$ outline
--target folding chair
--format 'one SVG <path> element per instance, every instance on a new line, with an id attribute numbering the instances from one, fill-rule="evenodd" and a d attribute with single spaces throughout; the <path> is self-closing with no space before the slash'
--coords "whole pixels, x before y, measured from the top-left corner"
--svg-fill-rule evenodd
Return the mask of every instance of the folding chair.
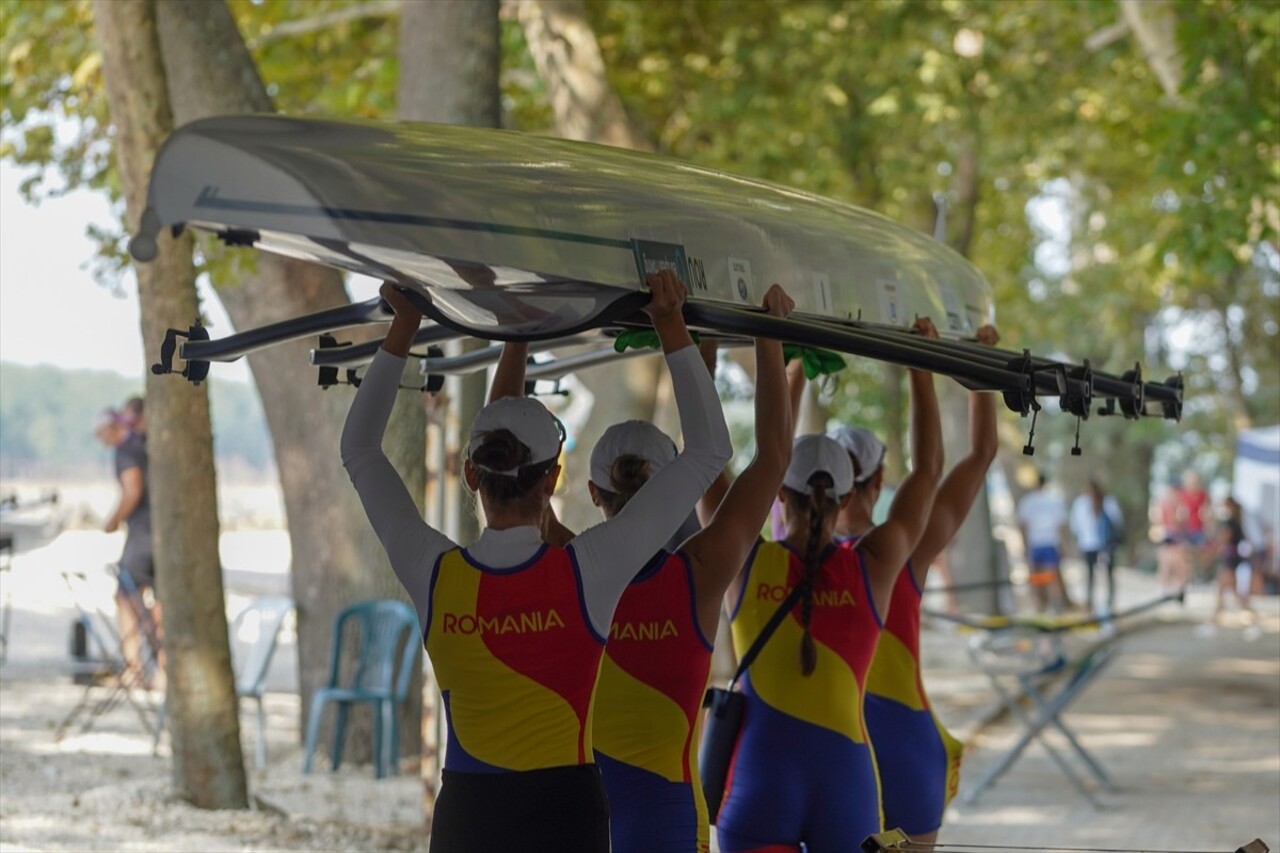
<path id="1" fill-rule="evenodd" d="M 286 596 L 263 596 L 254 600 L 238 614 L 231 626 L 231 640 L 245 640 L 249 647 L 237 661 L 236 689 L 238 698 L 250 698 L 256 700 L 257 732 L 255 760 L 258 769 L 264 768 L 266 761 L 265 722 L 263 698 L 268 670 L 277 645 L 280 630 L 286 618 L 294 609 L 294 600 Z"/>
<path id="2" fill-rule="evenodd" d="M 106 576 L 93 577 L 86 570 L 64 570 L 61 574 L 70 592 L 89 647 L 97 653 L 90 658 L 96 658 L 80 699 L 55 729 L 54 742 L 60 741 L 82 716 L 81 731 L 88 731 L 96 718 L 108 712 L 123 702 L 133 708 L 144 728 L 153 738 L 153 755 L 157 750 L 164 726 L 165 713 L 163 704 L 155 704 L 143 686 L 143 673 L 131 671 L 126 665 L 123 648 L 125 639 L 115 624 L 113 608 L 109 610 L 103 599 L 114 602 L 114 596 L 102 582 Z M 154 631 L 144 631 L 146 655 L 143 668 L 155 664 Z M 137 590 L 125 572 L 121 577 L 127 594 L 137 594 Z M 94 698 L 99 687 L 107 692 L 105 696 Z"/>
<path id="3" fill-rule="evenodd" d="M 1035 629 L 1008 627 L 972 639 L 969 648 L 970 658 L 987 676 L 1003 703 L 1023 724 L 1024 730 L 1013 746 L 1001 756 L 965 794 L 964 801 L 970 805 L 1015 764 L 1032 740 L 1036 740 L 1078 791 L 1096 808 L 1101 805 L 1064 755 L 1043 736 L 1049 726 L 1060 732 L 1087 769 L 1106 791 L 1115 791 L 1114 785 L 1100 764 L 1084 747 L 1062 719 L 1062 715 L 1114 659 L 1118 646 L 1108 643 L 1097 645 L 1072 660 L 1066 656 L 1061 633 L 1047 634 Z M 1030 709 L 1024 707 L 1023 699 L 1028 700 Z"/>

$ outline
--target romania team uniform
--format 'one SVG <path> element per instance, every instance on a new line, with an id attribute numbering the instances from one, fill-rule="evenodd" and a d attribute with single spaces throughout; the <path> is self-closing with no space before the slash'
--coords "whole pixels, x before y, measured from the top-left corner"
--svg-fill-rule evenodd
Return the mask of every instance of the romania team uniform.
<path id="1" fill-rule="evenodd" d="M 603 660 L 595 705 L 594 738 L 597 761 L 602 772 L 610 804 L 613 853 L 689 853 L 709 850 L 708 814 L 697 769 L 696 757 L 701 725 L 701 706 L 709 674 L 713 641 L 704 636 L 698 619 L 692 569 L 685 554 L 660 552 L 624 592 L 614 616 Z"/>
<path id="2" fill-rule="evenodd" d="M 892 594 L 891 603 L 866 684 L 865 718 L 877 753 L 886 827 L 901 829 L 910 836 L 932 832 L 941 827 L 943 811 L 958 789 L 962 744 L 950 735 L 933 714 L 922 682 L 919 649 L 921 593 L 909 564 L 901 571 Z"/>
<path id="3" fill-rule="evenodd" d="M 501 570 L 474 563 L 465 549 L 453 549 L 441 555 L 429 598 L 424 641 L 445 703 L 448 738 L 442 789 L 433 834 L 433 850 L 437 838 L 466 840 L 448 849 L 484 849 L 483 829 L 492 827 L 498 838 L 539 823 L 537 810 L 575 805 L 607 810 L 592 753 L 592 707 L 604 642 L 592 627 L 585 608 L 580 574 L 571 550 L 544 546 L 523 564 Z M 563 839 L 555 849 L 590 849 L 590 839 Z M 511 797 L 503 796 L 500 775 L 510 778 Z"/>
<path id="4" fill-rule="evenodd" d="M 815 587 L 810 628 L 817 652 L 817 668 L 807 677 L 801 672 L 799 651 L 803 632 L 798 605 L 780 625 L 742 679 L 746 708 L 717 825 L 719 845 L 726 853 L 805 848 L 808 853 L 855 850 L 865 837 L 881 830 L 881 806 L 875 761 L 863 715 L 864 687 L 881 626 L 860 554 L 848 548 L 832 548 L 825 556 Z M 731 627 L 735 652 L 743 654 L 804 572 L 801 558 L 783 543 L 760 543 L 748 563 L 741 595 L 732 614 Z"/>

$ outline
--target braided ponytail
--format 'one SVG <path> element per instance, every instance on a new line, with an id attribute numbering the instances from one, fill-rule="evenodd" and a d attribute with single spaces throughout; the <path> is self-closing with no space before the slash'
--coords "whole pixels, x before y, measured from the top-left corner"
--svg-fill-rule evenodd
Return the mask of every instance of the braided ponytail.
<path id="1" fill-rule="evenodd" d="M 827 544 L 823 537 L 824 521 L 828 513 L 835 511 L 838 503 L 831 494 L 834 485 L 829 475 L 824 472 L 816 472 L 809 480 L 809 491 L 803 494 L 789 489 L 785 490 L 793 510 L 797 515 L 804 514 L 808 522 L 808 532 L 802 557 L 803 569 L 798 585 L 801 589 L 800 604 L 800 615 L 804 633 L 800 645 L 800 665 L 802 673 L 807 677 L 815 671 L 817 659 L 816 647 L 810 631 L 816 587 Z"/>

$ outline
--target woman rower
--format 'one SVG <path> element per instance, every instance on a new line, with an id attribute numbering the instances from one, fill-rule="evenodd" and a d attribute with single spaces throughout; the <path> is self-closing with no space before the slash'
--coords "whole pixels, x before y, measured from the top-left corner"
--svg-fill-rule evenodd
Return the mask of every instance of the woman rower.
<path id="1" fill-rule="evenodd" d="M 759 338 L 755 343 L 757 370 L 755 407 L 756 455 L 726 493 L 705 528 L 687 540 L 655 553 L 622 595 L 611 626 L 595 702 L 594 733 L 597 760 L 608 792 L 614 853 L 687 853 L 710 850 L 710 830 L 697 767 L 698 728 L 724 594 L 756 542 L 790 458 L 793 429 L 781 342 Z M 591 453 L 589 488 L 592 500 L 607 519 L 618 516 L 653 476 L 676 459 L 675 443 L 653 424 L 632 420 L 608 428 Z M 522 388 L 524 359 L 519 347 L 506 347 L 493 388 L 515 394 Z M 772 316 L 787 317 L 795 305 L 779 285 L 770 287 L 763 305 Z"/>
<path id="2" fill-rule="evenodd" d="M 902 829 L 915 843 L 935 842 L 946 805 L 957 791 L 962 747 L 934 716 L 923 686 L 919 655 L 921 598 L 930 567 L 954 536 L 970 510 L 998 448 L 994 393 L 971 392 L 969 396 L 969 451 L 949 472 L 939 487 L 924 532 L 896 583 L 866 684 L 866 721 L 877 760 L 886 829 Z M 846 517 L 847 529 L 856 531 L 846 543 L 850 548 L 873 528 L 870 510 L 879 494 L 879 476 L 870 478 L 875 484 L 864 500 L 852 502 Z M 845 448 L 872 446 L 876 439 L 868 433 L 845 432 L 838 439 Z M 975 333 L 979 342 L 995 346 L 999 336 L 992 326 L 983 326 Z"/>
<path id="3" fill-rule="evenodd" d="M 856 472 L 847 452 L 827 436 L 811 435 L 797 439 L 782 488 L 787 534 L 781 542 L 760 544 L 730 593 L 734 650 L 741 656 L 794 587 L 801 586 L 800 600 L 763 647 L 743 678 L 746 708 L 717 826 L 720 849 L 727 852 L 805 850 L 811 853 L 852 850 L 881 827 L 881 810 L 874 761 L 863 719 L 862 698 L 866 675 L 897 575 L 922 534 L 942 466 L 937 403 L 931 374 L 911 370 L 913 471 L 904 479 L 885 521 L 852 549 L 839 547 L 835 537 L 838 511 L 855 499 Z M 936 337 L 930 321 L 920 320 L 915 330 Z"/>
<path id="4" fill-rule="evenodd" d="M 558 421 L 536 400 L 508 399 L 484 407 L 471 427 L 464 471 L 466 484 L 478 493 L 488 524 L 477 541 L 464 549 L 422 521 L 412 499 L 381 449 L 382 437 L 412 338 L 421 323 L 421 313 L 402 291 L 385 284 L 381 293 L 395 311 L 394 321 L 356 396 L 342 437 L 342 458 L 393 568 L 417 609 L 427 650 L 444 697 L 449 746 L 434 815 L 431 851 L 609 851 L 608 806 L 592 750 L 591 707 L 605 639 L 619 598 L 642 565 L 677 528 L 732 455 L 720 404 L 682 319 L 685 287 L 669 272 L 649 278 L 652 300 L 646 308 L 666 354 L 686 442 L 685 452 L 648 482 L 622 513 L 581 535 L 566 549 L 545 544 L 539 528 L 558 476 L 563 430 Z"/>

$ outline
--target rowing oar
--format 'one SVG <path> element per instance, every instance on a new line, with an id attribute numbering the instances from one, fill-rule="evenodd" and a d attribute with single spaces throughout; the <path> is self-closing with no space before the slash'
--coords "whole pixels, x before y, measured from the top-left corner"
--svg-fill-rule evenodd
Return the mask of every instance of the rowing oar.
<path id="1" fill-rule="evenodd" d="M 912 841 L 902 830 L 894 829 L 867 837 L 860 846 L 864 853 L 892 853 L 896 851 L 910 851 L 917 853 L 978 853 L 982 851 L 1037 851 L 1041 853 L 1226 853 L 1225 847 L 1214 851 L 1197 850 L 1158 850 L 1151 848 L 1118 848 L 1045 846 L 974 844 L 937 842 L 929 843 Z M 1269 853 L 1270 848 L 1260 839 L 1256 839 L 1236 848 L 1232 853 Z"/>
<path id="2" fill-rule="evenodd" d="M 921 611 L 930 617 L 959 624 L 976 629 L 995 631 L 1017 628 L 1028 628 L 1044 633 L 1058 633 L 1115 621 L 1149 610 L 1171 601 L 1184 602 L 1185 588 L 1158 597 L 1118 613 L 1066 621 L 1047 621 L 1041 617 L 986 616 L 978 618 L 949 614 L 939 611 L 928 609 Z"/>

